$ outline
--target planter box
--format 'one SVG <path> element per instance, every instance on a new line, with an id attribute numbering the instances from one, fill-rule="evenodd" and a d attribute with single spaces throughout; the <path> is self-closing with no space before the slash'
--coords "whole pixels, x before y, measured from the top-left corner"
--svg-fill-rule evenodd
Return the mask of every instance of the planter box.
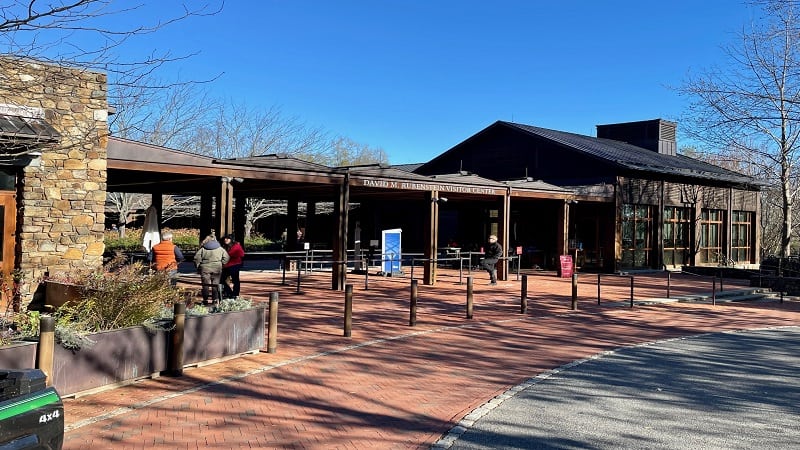
<path id="1" fill-rule="evenodd" d="M 36 367 L 38 342 L 32 342 L 23 341 L 16 342 L 6 346 L 0 346 L 0 368 L 5 369 L 30 369 Z"/>
<path id="2" fill-rule="evenodd" d="M 254 351 L 265 346 L 265 317 L 266 305 L 242 311 L 209 314 L 204 316 L 187 316 L 185 323 L 184 346 L 184 365 L 192 365 L 207 361 Z"/>
<path id="3" fill-rule="evenodd" d="M 52 384 L 63 397 L 87 391 L 128 383 L 137 379 L 158 375 L 167 369 L 171 341 L 171 331 L 150 331 L 143 327 L 133 327 L 97 333 L 88 336 L 95 344 L 79 350 L 68 350 L 57 344 L 54 348 Z M 256 351 L 265 346 L 266 304 L 249 310 L 186 317 L 184 335 L 184 366 L 199 365 L 219 359 Z M 27 369 L 36 367 L 37 342 L 21 342 L 0 348 L 0 367 L 7 369 Z"/>
<path id="4" fill-rule="evenodd" d="M 68 350 L 57 344 L 54 349 L 52 384 L 62 396 L 155 375 L 166 369 L 169 335 L 168 331 L 150 331 L 143 327 L 132 327 L 123 329 L 97 333 L 87 336 L 96 344 L 77 350 Z"/>

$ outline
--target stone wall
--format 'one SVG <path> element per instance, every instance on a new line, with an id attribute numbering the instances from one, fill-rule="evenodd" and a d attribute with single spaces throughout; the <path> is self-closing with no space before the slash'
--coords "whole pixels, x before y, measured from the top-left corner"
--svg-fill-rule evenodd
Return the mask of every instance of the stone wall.
<path id="1" fill-rule="evenodd" d="M 46 271 L 57 273 L 65 270 L 95 268 L 101 265 L 104 248 L 104 208 L 106 197 L 106 152 L 108 133 L 107 76 L 103 74 L 80 69 L 60 67 L 16 58 L 0 57 L 0 104 L 44 110 L 45 119 L 61 134 L 61 142 L 54 147 L 41 149 L 41 156 L 33 158 L 18 174 L 17 204 L 19 209 L 17 220 L 18 241 L 17 262 L 25 277 L 22 296 L 30 295 L 30 290 Z"/>

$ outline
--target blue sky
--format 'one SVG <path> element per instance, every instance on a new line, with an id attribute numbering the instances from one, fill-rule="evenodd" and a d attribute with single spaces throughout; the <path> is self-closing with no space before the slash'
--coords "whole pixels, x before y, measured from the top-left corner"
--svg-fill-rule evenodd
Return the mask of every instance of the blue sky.
<path id="1" fill-rule="evenodd" d="M 671 87 L 679 86 L 690 72 L 701 72 L 724 60 L 722 46 L 736 41 L 736 34 L 758 14 L 739 0 L 677 0 L 668 3 L 643 0 L 576 1 L 383 0 L 228 0 L 219 14 L 182 22 L 136 43 L 128 52 L 168 51 L 177 54 L 200 52 L 195 57 L 169 68 L 183 78 L 204 79 L 223 74 L 210 88 L 215 96 L 257 107 L 278 106 L 285 114 L 387 152 L 391 163 L 423 163 L 500 119 L 594 136 L 597 124 L 661 118 L 678 121 L 686 102 Z M 179 8 L 180 2 L 146 0 L 147 6 L 136 14 L 152 18 Z"/>

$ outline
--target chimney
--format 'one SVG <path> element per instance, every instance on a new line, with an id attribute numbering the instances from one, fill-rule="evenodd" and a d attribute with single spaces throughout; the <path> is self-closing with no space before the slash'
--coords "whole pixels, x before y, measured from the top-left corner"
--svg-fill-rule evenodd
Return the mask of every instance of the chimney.
<path id="1" fill-rule="evenodd" d="M 621 141 L 667 155 L 675 156 L 677 151 L 676 134 L 677 124 L 673 122 L 660 119 L 642 121 L 601 125 L 597 125 L 597 137 Z"/>

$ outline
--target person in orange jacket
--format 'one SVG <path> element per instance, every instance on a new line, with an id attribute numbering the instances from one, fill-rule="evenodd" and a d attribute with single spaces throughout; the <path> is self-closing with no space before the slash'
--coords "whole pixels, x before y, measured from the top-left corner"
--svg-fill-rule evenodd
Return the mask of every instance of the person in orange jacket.
<path id="1" fill-rule="evenodd" d="M 240 293 L 240 271 L 243 266 L 243 260 L 245 253 L 241 244 L 234 239 L 233 235 L 229 234 L 223 237 L 223 246 L 228 253 L 230 259 L 223 267 L 222 276 L 221 276 L 223 287 L 223 296 L 227 298 L 237 298 Z M 232 286 L 226 281 L 230 278 Z"/>
<path id="2" fill-rule="evenodd" d="M 161 241 L 152 247 L 150 254 L 150 258 L 154 270 L 167 271 L 170 277 L 170 284 L 175 287 L 177 283 L 178 264 L 184 260 L 184 256 L 180 248 L 172 242 L 173 236 L 172 232 L 168 231 L 164 231 L 161 235 Z"/>

